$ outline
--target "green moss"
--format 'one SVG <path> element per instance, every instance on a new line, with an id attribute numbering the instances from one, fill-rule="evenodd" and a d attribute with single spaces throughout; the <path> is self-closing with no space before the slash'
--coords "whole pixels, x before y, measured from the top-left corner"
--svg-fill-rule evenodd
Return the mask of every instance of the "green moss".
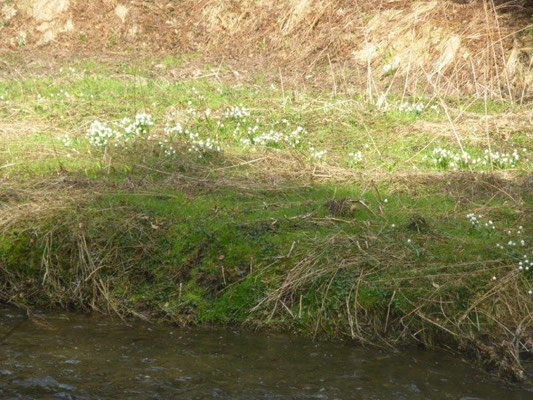
<path id="1" fill-rule="evenodd" d="M 242 281 L 225 290 L 221 296 L 208 308 L 202 311 L 199 315 L 200 320 L 205 322 L 228 323 L 244 323 L 250 316 L 250 311 L 257 303 L 266 292 L 265 288 L 261 281 L 257 277 L 249 276 Z"/>

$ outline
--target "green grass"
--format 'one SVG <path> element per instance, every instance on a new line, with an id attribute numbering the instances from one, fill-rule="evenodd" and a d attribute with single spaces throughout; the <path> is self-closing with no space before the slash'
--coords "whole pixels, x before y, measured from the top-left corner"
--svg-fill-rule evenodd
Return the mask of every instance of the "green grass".
<path id="1" fill-rule="evenodd" d="M 517 273 L 518 258 L 531 253 L 533 195 L 528 182 L 533 165 L 526 153 L 515 168 L 491 172 L 488 166 L 459 171 L 438 168 L 427 158 L 436 146 L 460 151 L 444 111 L 399 112 L 400 98 L 390 97 L 388 109 L 380 109 L 359 96 L 337 95 L 315 91 L 286 91 L 271 87 L 259 78 L 248 84 L 207 78 L 174 80 L 165 71 L 182 65 L 182 57 L 170 57 L 128 65 L 82 61 L 51 71 L 26 71 L 27 76 L 0 80 L 0 180 L 0 299 L 28 306 L 58 306 L 164 319 L 180 323 L 244 324 L 292 330 L 307 334 L 392 344 L 418 342 L 430 346 L 492 346 L 515 374 L 520 368 L 500 344 L 522 323 L 525 340 L 531 329 L 531 272 Z M 526 112 L 517 105 L 490 103 L 490 146 L 494 150 L 510 152 L 515 146 L 532 154 L 531 133 L 520 120 L 508 116 Z M 151 113 L 156 122 L 150 132 L 126 144 L 99 149 L 90 145 L 85 133 L 95 118 L 111 124 L 141 112 Z M 481 157 L 489 144 L 485 131 L 469 131 L 480 124 L 486 106 L 476 101 L 445 99 L 466 151 Z M 201 158 L 186 149 L 192 144 L 184 135 L 164 136 L 166 119 L 176 119 L 203 138 L 216 139 L 222 147 L 221 153 L 205 152 Z M 298 144 L 279 142 L 251 148 L 240 141 L 257 124 L 261 133 L 275 130 L 288 134 L 298 126 L 306 128 Z M 248 119 L 223 117 L 229 107 L 242 104 L 251 111 Z M 169 158 L 157 142 L 167 138 L 177 153 Z M 481 226 L 472 228 L 467 213 L 483 214 Z M 351 166 L 348 153 L 362 151 L 363 161 Z M 313 160 L 311 147 L 328 152 L 324 160 Z M 527 239 L 524 246 L 507 246 L 509 240 Z M 483 226 L 490 218 L 498 228 L 493 231 Z M 65 135 L 73 141 L 72 147 L 63 145 Z M 199 118 L 208 109 L 212 112 L 208 118 Z"/>
<path id="2" fill-rule="evenodd" d="M 435 170 L 434 166 L 424 158 L 436 147 L 445 147 L 458 152 L 460 148 L 452 134 L 441 136 L 438 131 L 438 126 L 451 129 L 443 111 L 438 112 L 429 108 L 421 113 L 399 111 L 397 108 L 402 99 L 390 97 L 388 111 L 381 111 L 365 103 L 362 99 L 338 96 L 334 99 L 319 93 L 294 92 L 290 94 L 262 86 L 232 85 L 206 79 L 177 81 L 153 74 L 153 70 L 143 65 L 109 67 L 91 61 L 84 64 L 78 63 L 73 73 L 67 65 L 55 74 L 21 79 L 0 81 L 0 93 L 10 104 L 0 103 L 0 115 L 6 119 L 16 113 L 19 121 L 44 121 L 50 130 L 59 128 L 74 136 L 83 136 L 87 125 L 96 118 L 108 121 L 116 121 L 142 111 L 153 114 L 161 130 L 170 112 L 190 108 L 202 112 L 207 109 L 220 114 L 229 106 L 242 104 L 250 109 L 252 115 L 247 125 L 252 127 L 258 118 L 261 129 L 280 128 L 280 121 L 287 120 L 293 128 L 300 125 L 307 129 L 305 141 L 311 141 L 316 149 L 327 149 L 327 163 L 336 166 L 348 166 L 348 152 L 362 151 L 364 160 L 362 165 L 365 169 L 390 172 L 416 169 L 420 171 Z M 533 152 L 529 132 L 518 129 L 508 136 L 506 127 L 506 135 L 490 131 L 490 142 L 484 137 L 471 139 L 468 131 L 461 133 L 465 150 L 480 155 L 490 146 L 493 150 L 510 152 L 514 148 Z M 218 134 L 232 152 L 245 151 L 231 141 L 231 131 L 235 124 L 228 124 L 227 128 Z M 488 103 L 490 115 L 502 113 L 518 107 L 497 103 Z M 193 128 L 213 132 L 213 124 L 189 120 Z M 517 169 L 530 170 L 532 161 L 524 159 Z M 478 101 L 468 106 L 468 111 L 482 113 Z M 463 111 L 459 104 L 450 110 L 452 116 Z M 426 129 L 420 124 L 425 121 L 436 124 Z M 450 108 L 458 101 L 450 100 Z M 53 137 L 57 132 L 49 132 Z"/>

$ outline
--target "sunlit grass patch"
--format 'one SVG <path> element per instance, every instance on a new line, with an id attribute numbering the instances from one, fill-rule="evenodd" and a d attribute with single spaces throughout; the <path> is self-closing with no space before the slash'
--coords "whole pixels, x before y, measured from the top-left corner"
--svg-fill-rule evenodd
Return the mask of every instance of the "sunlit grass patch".
<path id="1" fill-rule="evenodd" d="M 231 151 L 240 154 L 252 153 L 257 146 L 277 148 L 300 146 L 306 148 L 308 161 L 335 166 L 386 171 L 440 169 L 440 165 L 424 162 L 423 158 L 436 148 L 460 147 L 452 135 L 444 141 L 433 132 L 417 130 L 415 135 L 410 135 L 411 127 L 421 121 L 429 121 L 444 127 L 449 123 L 446 112 L 453 118 L 465 112 L 460 108 L 455 108 L 452 98 L 444 110 L 440 101 L 420 98 L 397 98 L 391 96 L 381 104 L 366 104 L 363 98 L 339 95 L 329 98 L 318 93 L 300 93 L 289 95 L 282 90 L 241 84 L 234 86 L 208 79 L 173 81 L 162 75 L 155 75 L 148 70 L 148 65 L 139 67 L 134 71 L 87 62 L 87 65 L 61 66 L 57 76 L 39 76 L 16 81 L 0 81 L 0 92 L 4 99 L 0 111 L 7 116 L 17 112 L 20 118 L 38 118 L 45 119 L 69 132 L 71 137 L 80 137 L 94 120 L 111 123 L 143 113 L 150 114 L 162 126 L 174 121 L 198 137 L 188 137 L 193 151 L 205 145 L 212 149 L 228 147 Z M 490 147 L 494 166 L 507 169 L 513 163 L 501 162 L 497 156 L 508 152 L 512 157 L 513 147 L 529 150 L 528 132 L 510 137 L 511 142 L 496 132 L 490 132 L 490 142 L 468 145 L 473 157 Z M 223 115 L 238 106 L 248 110 L 249 116 L 241 121 Z M 163 145 L 167 154 L 174 154 L 175 149 L 168 145 Z M 469 137 L 460 133 L 465 146 Z M 496 107 L 489 106 L 496 112 L 507 112 Z M 355 164 L 353 154 L 362 155 Z"/>

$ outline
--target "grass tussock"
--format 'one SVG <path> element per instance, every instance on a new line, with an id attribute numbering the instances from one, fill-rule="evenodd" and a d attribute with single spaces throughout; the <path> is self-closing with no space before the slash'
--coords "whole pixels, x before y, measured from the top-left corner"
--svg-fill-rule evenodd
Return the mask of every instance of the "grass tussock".
<path id="1" fill-rule="evenodd" d="M 451 97 L 440 102 L 431 97 L 403 98 L 391 95 L 379 106 L 360 95 L 294 90 L 289 96 L 284 88 L 259 84 L 229 84 L 215 77 L 174 81 L 165 72 L 155 76 L 150 68 L 110 65 L 85 61 L 51 72 L 0 81 L 0 299 L 26 307 L 42 306 L 87 310 L 188 324 L 238 324 L 262 328 L 291 330 L 316 337 L 341 338 L 388 347 L 416 343 L 429 347 L 464 348 L 508 377 L 523 378 L 522 360 L 532 349 L 533 249 L 531 133 L 523 125 L 528 108 L 504 101 L 459 101 Z M 468 128 L 481 120 L 485 136 Z"/>

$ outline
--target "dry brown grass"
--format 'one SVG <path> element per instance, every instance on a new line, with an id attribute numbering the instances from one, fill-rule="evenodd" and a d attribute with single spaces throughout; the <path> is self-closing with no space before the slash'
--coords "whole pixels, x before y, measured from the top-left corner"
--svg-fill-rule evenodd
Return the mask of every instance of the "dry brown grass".
<path id="1" fill-rule="evenodd" d="M 27 35 L 26 48 L 33 50 L 41 44 L 50 30 L 54 31 L 54 39 L 46 43 L 46 48 L 63 57 L 70 57 L 81 54 L 102 54 L 102 50 L 115 53 L 129 54 L 133 51 L 148 54 L 187 54 L 194 50 L 204 57 L 230 63 L 233 59 L 240 70 L 271 70 L 273 77 L 281 70 L 288 80 L 310 85 L 325 84 L 335 90 L 365 87 L 369 98 L 377 96 L 390 86 L 405 94 L 425 92 L 437 93 L 441 96 L 472 94 L 478 97 L 526 99 L 530 97 L 530 52 L 519 36 L 528 26 L 527 11 L 516 8 L 499 6 L 491 0 L 474 2 L 463 8 L 450 1 L 412 1 L 378 2 L 367 0 L 355 2 L 344 1 L 300 0 L 245 2 L 189 1 L 178 3 L 145 1 L 123 4 L 118 13 L 116 1 L 71 1 L 70 7 L 51 17 L 48 29 L 22 11 L 10 19 L 9 25 L 0 28 L 3 47 L 10 46 L 15 36 L 23 30 Z M 395 66 L 395 79 L 385 78 L 381 68 L 388 63 Z M 73 25 L 73 30 L 61 32 L 70 19 Z"/>
<path id="2" fill-rule="evenodd" d="M 486 135 L 487 129 L 491 134 L 491 140 L 497 140 L 508 141 L 515 132 L 528 132 L 531 125 L 533 115 L 528 111 L 506 112 L 485 115 L 477 113 L 470 113 L 462 112 L 458 110 L 452 122 L 446 121 L 433 122 L 420 120 L 408 128 L 410 132 L 432 132 L 436 137 L 444 137 L 453 138 L 454 130 L 462 138 L 468 140 L 472 145 L 487 144 L 487 139 Z"/>
<path id="3" fill-rule="evenodd" d="M 508 265 L 497 259 L 491 261 L 444 264 L 419 265 L 395 244 L 372 235 L 355 238 L 336 234 L 318 244 L 295 264 L 280 283 L 251 312 L 263 311 L 268 316 L 267 323 L 275 316 L 294 321 L 310 317 L 313 321 L 315 335 L 332 330 L 337 335 L 344 336 L 361 343 L 387 347 L 416 342 L 426 347 L 462 347 L 503 376 L 522 379 L 524 375 L 520 355 L 533 351 L 533 311 L 530 300 L 519 286 L 521 278 L 514 265 Z M 458 300 L 456 290 L 466 291 L 473 280 L 482 279 L 488 274 L 504 273 L 506 278 L 474 295 L 466 311 L 458 313 L 455 307 Z M 302 314 L 302 299 L 310 290 L 315 294 L 319 307 L 312 316 Z M 331 311 L 331 298 L 340 295 L 338 286 L 343 274 L 349 277 L 350 287 L 339 301 L 344 306 Z M 382 301 L 377 305 L 369 305 L 368 291 L 377 288 L 388 293 L 388 301 Z M 409 275 L 395 276 L 387 273 L 399 264 L 410 270 Z M 442 240 L 436 236 L 433 240 Z M 412 293 L 418 293 L 415 299 Z"/>

